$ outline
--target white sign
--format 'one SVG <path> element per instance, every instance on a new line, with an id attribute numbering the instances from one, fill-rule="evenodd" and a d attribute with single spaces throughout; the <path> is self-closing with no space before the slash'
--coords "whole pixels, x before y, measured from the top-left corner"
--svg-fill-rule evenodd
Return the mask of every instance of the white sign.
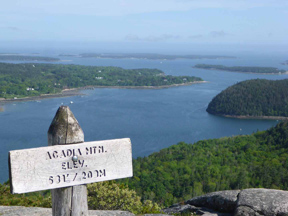
<path id="1" fill-rule="evenodd" d="M 78 144 L 66 145 L 59 145 L 44 147 L 21 150 L 9 151 L 9 158 L 11 193 L 21 193 L 65 187 L 122 178 L 133 176 L 131 142 L 129 138 L 121 139 L 87 142 Z"/>

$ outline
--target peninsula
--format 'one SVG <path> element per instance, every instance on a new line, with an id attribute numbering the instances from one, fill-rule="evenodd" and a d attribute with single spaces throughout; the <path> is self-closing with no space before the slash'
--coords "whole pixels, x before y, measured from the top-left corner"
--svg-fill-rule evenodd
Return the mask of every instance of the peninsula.
<path id="1" fill-rule="evenodd" d="M 227 117 L 244 118 L 272 119 L 288 119 L 288 79 L 280 80 L 253 79 L 255 80 L 248 80 L 241 82 L 229 87 L 213 98 L 211 102 L 210 102 L 206 111 L 211 114 L 213 114 Z"/>
<path id="2" fill-rule="evenodd" d="M 231 67 L 220 65 L 199 64 L 198 64 L 197 64 L 193 67 L 196 68 L 214 70 L 219 70 L 233 72 L 249 73 L 266 74 L 282 74 L 287 73 L 287 71 L 279 69 L 272 67 L 265 67 L 247 66 L 235 66 Z"/>
<path id="3" fill-rule="evenodd" d="M 158 60 L 167 60 L 186 59 L 227 59 L 236 58 L 232 56 L 204 55 L 167 55 L 163 54 L 145 53 L 84 53 L 79 55 L 80 57 L 85 58 L 101 58 L 120 59 L 139 59 Z"/>
<path id="4" fill-rule="evenodd" d="M 0 102 L 6 99 L 17 99 L 27 97 L 32 97 L 47 96 L 49 97 L 58 95 L 62 96 L 61 92 L 67 92 L 67 90 L 89 87 L 131 88 L 162 88 L 183 85 L 189 85 L 194 83 L 203 82 L 202 78 L 191 76 L 173 76 L 164 74 L 161 70 L 155 69 L 125 69 L 118 67 L 109 67 L 74 65 L 50 64 L 38 64 L 32 63 L 22 64 L 0 63 Z"/>

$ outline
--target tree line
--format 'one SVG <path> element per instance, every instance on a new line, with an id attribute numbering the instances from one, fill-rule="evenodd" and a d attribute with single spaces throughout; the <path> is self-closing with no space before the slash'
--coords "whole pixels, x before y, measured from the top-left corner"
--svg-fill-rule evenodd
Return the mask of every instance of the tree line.
<path id="1" fill-rule="evenodd" d="M 160 60 L 166 60 L 185 59 L 225 59 L 236 58 L 232 56 L 207 55 L 167 55 L 163 54 L 147 53 L 83 53 L 79 55 L 83 58 L 113 58 L 117 59 L 132 58 L 141 59 Z"/>
<path id="2" fill-rule="evenodd" d="M 53 62 L 60 61 L 60 59 L 58 58 L 49 57 L 35 56 L 15 55 L 17 54 L 0 54 L 0 61 L 38 61 Z"/>
<path id="3" fill-rule="evenodd" d="M 93 66 L 73 65 L 51 64 L 35 64 L 31 63 L 23 64 L 18 64 L 0 63 L 0 98 L 8 98 L 19 97 L 36 96 L 43 94 L 59 93 L 64 89 L 91 86 L 167 86 L 171 85 L 197 81 L 201 81 L 201 78 L 192 76 L 177 76 L 165 75 L 161 70 L 155 69 L 125 69 L 118 67 L 107 67 Z"/>
<path id="4" fill-rule="evenodd" d="M 235 66 L 231 67 L 220 65 L 199 64 L 198 64 L 197 64 L 193 67 L 195 68 L 208 69 L 219 70 L 236 72 L 255 73 L 273 73 L 271 74 L 278 73 L 284 73 L 287 71 L 279 69 L 278 69 L 274 67 L 265 67 L 247 66 Z"/>

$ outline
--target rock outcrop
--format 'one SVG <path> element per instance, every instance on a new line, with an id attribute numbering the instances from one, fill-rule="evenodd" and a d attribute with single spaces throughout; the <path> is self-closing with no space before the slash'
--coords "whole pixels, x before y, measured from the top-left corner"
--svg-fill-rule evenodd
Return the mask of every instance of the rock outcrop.
<path id="1" fill-rule="evenodd" d="M 176 204 L 168 208 L 163 210 L 166 214 L 177 213 L 192 212 L 198 215 L 215 215 L 222 216 L 226 215 L 241 216 L 288 216 L 288 191 L 277 190 L 267 189 L 246 189 L 241 191 L 239 190 L 222 191 L 210 193 L 202 196 L 196 197 L 186 201 L 184 205 Z"/>
<path id="2" fill-rule="evenodd" d="M 180 214 L 188 215 L 188 213 L 193 213 L 197 215 L 212 216 L 231 216 L 231 214 L 227 213 L 223 213 L 215 211 L 214 210 L 203 207 L 199 207 L 193 206 L 189 204 L 184 205 L 176 204 L 166 209 L 162 209 L 165 213 L 170 215 L 179 213 Z"/>
<path id="3" fill-rule="evenodd" d="M 213 192 L 199 197 L 193 198 L 185 202 L 185 204 L 187 204 L 197 206 L 203 206 L 222 212 L 227 212 L 229 213 L 234 211 L 236 207 L 237 199 L 237 197 L 240 192 L 240 190 L 229 190 L 225 191 Z"/>
<path id="4" fill-rule="evenodd" d="M 177 204 L 170 206 L 169 208 L 163 209 L 164 214 L 147 214 L 143 216 L 165 216 L 177 213 L 187 215 L 191 212 L 197 215 L 208 216 L 288 216 L 288 191 L 267 189 L 246 189 L 244 190 L 234 190 L 214 192 L 202 196 L 196 197 L 186 201 L 185 205 Z M 16 206 L 0 206 L 0 216 L 47 216 L 52 214 L 51 209 L 45 208 L 22 207 Z M 88 215 L 107 216 L 135 216 L 134 214 L 124 211 L 104 211 L 90 210 Z"/>
<path id="5" fill-rule="evenodd" d="M 241 191 L 238 198 L 236 211 L 234 215 L 237 216 L 261 215 L 270 216 L 280 216 L 288 215 L 288 191 L 275 190 L 267 189 L 246 189 Z"/>

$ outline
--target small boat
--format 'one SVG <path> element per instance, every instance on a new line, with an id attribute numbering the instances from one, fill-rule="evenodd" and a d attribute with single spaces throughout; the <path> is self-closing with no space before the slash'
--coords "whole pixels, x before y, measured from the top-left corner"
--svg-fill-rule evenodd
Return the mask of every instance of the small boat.
<path id="1" fill-rule="evenodd" d="M 70 101 L 70 104 L 73 104 L 73 101 Z"/>

